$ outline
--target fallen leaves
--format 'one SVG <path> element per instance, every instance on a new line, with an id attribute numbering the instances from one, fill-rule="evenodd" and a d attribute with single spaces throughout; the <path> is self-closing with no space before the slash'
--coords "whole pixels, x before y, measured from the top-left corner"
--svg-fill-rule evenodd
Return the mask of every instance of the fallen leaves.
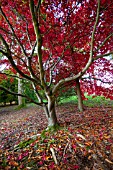
<path id="1" fill-rule="evenodd" d="M 113 165 L 113 133 L 112 135 L 113 111 L 109 108 L 104 108 L 102 111 L 102 108 L 88 108 L 83 112 L 84 116 L 78 116 L 79 112 L 76 111 L 76 107 L 73 105 L 69 105 L 69 107 L 61 106 L 57 108 L 58 115 L 58 119 L 61 127 L 57 132 L 54 131 L 50 133 L 49 131 L 41 131 L 46 128 L 45 116 L 40 108 L 34 107 L 14 112 L 10 112 L 0 117 L 1 122 L 0 139 L 0 170 L 13 170 L 11 169 L 19 170 L 31 170 L 35 169 L 44 170 L 48 169 L 55 170 L 59 170 L 64 169 L 75 170 L 79 169 L 86 170 L 91 170 L 104 169 L 111 170 Z"/>

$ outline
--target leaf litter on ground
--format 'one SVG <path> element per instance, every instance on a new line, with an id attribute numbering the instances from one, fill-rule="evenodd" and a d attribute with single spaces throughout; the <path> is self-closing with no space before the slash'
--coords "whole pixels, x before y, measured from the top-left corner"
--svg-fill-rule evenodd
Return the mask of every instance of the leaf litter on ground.
<path id="1" fill-rule="evenodd" d="M 57 108 L 57 114 L 58 120 L 60 127 L 57 128 L 57 131 L 53 130 L 44 130 L 47 126 L 47 121 L 42 109 L 38 107 L 32 107 L 26 108 L 16 111 L 12 109 L 6 110 L 4 113 L 4 110 L 0 109 L 0 169 L 3 170 L 41 170 L 77 170 L 113 170 L 113 110 L 109 107 L 105 107 L 85 108 L 84 112 L 78 112 L 76 105 L 69 104 L 67 108 L 65 105 L 59 106 Z"/>

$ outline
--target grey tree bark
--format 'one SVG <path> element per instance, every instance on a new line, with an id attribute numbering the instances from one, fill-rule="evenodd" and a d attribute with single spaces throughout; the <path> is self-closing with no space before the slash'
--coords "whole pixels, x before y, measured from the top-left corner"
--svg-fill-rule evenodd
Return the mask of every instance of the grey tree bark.
<path id="1" fill-rule="evenodd" d="M 44 106 L 44 110 L 45 110 L 48 121 L 48 127 L 55 126 L 57 123 L 57 119 L 55 107 L 55 97 L 49 90 L 48 92 L 47 90 L 46 95 L 48 102 L 47 106 Z"/>
<path id="2" fill-rule="evenodd" d="M 23 79 L 18 78 L 18 94 L 23 94 L 22 80 Z M 25 104 L 25 98 L 21 97 L 23 96 L 18 96 L 18 104 L 19 106 L 22 105 L 24 106 Z M 19 73 L 18 76 L 19 78 Z"/>

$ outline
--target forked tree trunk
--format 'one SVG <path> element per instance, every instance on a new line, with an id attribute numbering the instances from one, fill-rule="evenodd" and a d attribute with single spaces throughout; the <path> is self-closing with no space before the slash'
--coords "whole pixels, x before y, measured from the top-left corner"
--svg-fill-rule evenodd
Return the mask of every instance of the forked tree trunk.
<path id="1" fill-rule="evenodd" d="M 48 102 L 47 106 L 44 106 L 44 110 L 45 110 L 48 121 L 48 127 L 55 126 L 57 123 L 57 118 L 55 108 L 55 97 L 52 95 L 50 95 L 46 94 L 48 101 Z"/>
<path id="2" fill-rule="evenodd" d="M 83 102 L 81 94 L 80 84 L 79 79 L 76 79 L 76 87 L 77 91 L 78 103 L 78 108 L 81 113 L 83 110 Z"/>

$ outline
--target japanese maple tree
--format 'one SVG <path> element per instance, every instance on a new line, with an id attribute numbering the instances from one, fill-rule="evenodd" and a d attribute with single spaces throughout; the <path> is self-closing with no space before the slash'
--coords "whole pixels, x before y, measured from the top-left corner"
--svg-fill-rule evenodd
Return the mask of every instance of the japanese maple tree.
<path id="1" fill-rule="evenodd" d="M 108 56 L 113 53 L 113 42 L 112 38 L 113 34 L 113 26 L 112 22 L 113 12 L 113 4 L 112 0 L 106 1 L 108 0 L 75 0 L 71 1 L 63 0 L 37 0 L 22 0 L 24 1 L 16 0 L 1 0 L 0 5 L 0 53 L 6 57 L 12 68 L 14 72 L 14 77 L 19 73 L 19 78 L 23 79 L 27 79 L 27 81 L 31 82 L 36 95 L 38 100 L 38 102 L 31 99 L 23 93 L 24 94 L 16 94 L 27 98 L 37 104 L 43 107 L 47 116 L 48 120 L 48 126 L 54 126 L 57 122 L 57 118 L 55 110 L 55 97 L 58 90 L 62 87 L 69 82 L 80 79 L 86 72 L 90 67 L 95 60 L 101 60 L 104 56 Z M 4 87 L 0 86 L 0 88 L 13 94 L 15 94 Z M 44 100 L 46 97 L 46 101 Z"/>

